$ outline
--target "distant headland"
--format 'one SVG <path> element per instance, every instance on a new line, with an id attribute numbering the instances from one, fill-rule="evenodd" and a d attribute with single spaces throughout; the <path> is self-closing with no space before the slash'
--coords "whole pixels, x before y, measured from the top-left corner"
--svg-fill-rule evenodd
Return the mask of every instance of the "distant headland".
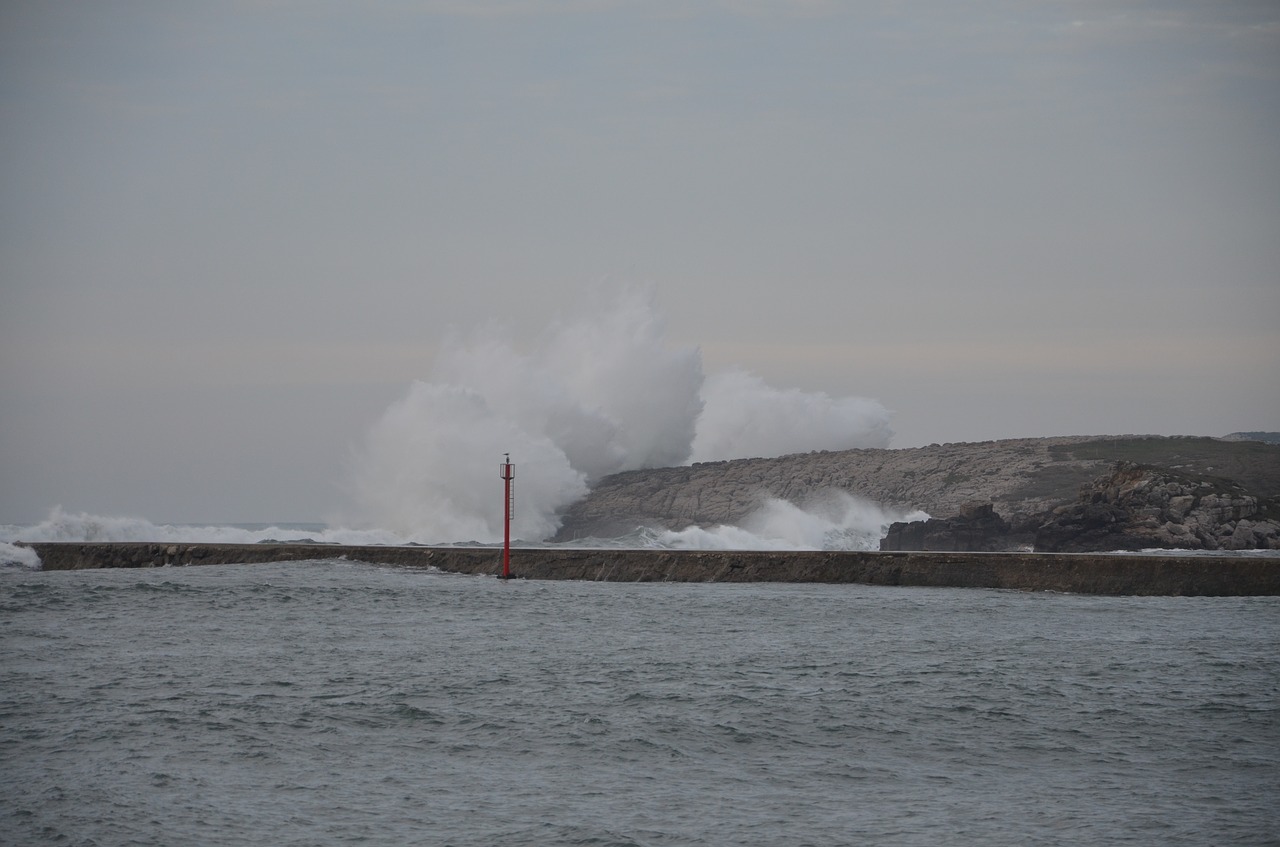
<path id="1" fill-rule="evenodd" d="M 1220 595 L 1280 595 L 1280 551 L 1280 516 L 1280 443 L 1241 437 L 1080 436 L 812 453 L 626 472 L 607 477 L 570 509 L 556 544 L 520 549 L 512 572 L 524 578 L 626 581 L 758 581 L 1001 588 L 1107 594 Z M 903 511 L 924 510 L 931 519 L 891 524 L 878 550 L 723 550 L 629 549 L 599 544 L 599 539 L 624 536 L 640 527 L 676 530 L 692 526 L 736 525 L 770 497 L 803 505 L 834 493 Z M 166 567 L 340 558 L 474 574 L 501 574 L 499 549 L 469 545 L 442 547 L 288 543 L 31 542 L 45 569 Z M 597 542 L 586 547 L 573 542 L 591 537 Z"/>
<path id="2" fill-rule="evenodd" d="M 619 473 L 604 478 L 566 513 L 556 541 L 619 536 L 640 526 L 662 529 L 738 524 L 770 496 L 803 505 L 837 490 L 900 512 L 925 511 L 932 520 L 893 525 L 882 543 L 882 550 L 1094 552 L 1151 548 L 1205 550 L 1280 549 L 1280 433 L 1235 433 L 1224 438 L 1145 436 L 1078 436 L 937 444 L 916 448 L 821 451 L 770 458 L 744 459 Z"/>

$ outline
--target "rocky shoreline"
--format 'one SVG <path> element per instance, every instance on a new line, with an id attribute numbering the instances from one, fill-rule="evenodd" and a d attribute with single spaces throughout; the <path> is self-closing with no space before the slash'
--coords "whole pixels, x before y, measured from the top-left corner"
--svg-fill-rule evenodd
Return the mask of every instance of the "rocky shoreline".
<path id="1" fill-rule="evenodd" d="M 783 552 L 580 549 L 542 547 L 513 550 L 513 573 L 519 578 L 651 582 L 809 582 L 934 587 L 986 588 L 1110 595 L 1219 596 L 1280 596 L 1280 556 L 1220 557 L 1205 556 L 1004 553 L 812 551 Z M 44 570 L 179 567 L 226 564 L 252 564 L 340 558 L 376 564 L 495 576 L 501 573 L 501 552 L 492 548 L 460 548 L 332 545 L 299 543 L 228 544 L 166 544 L 131 542 L 51 542 L 26 544 L 38 553 Z"/>
<path id="2" fill-rule="evenodd" d="M 881 550 L 997 551 L 1025 547 L 1040 552 L 1078 552 L 1158 549 L 1227 551 L 1280 549 L 1280 509 L 1275 502 L 1253 496 L 1232 480 L 1188 474 L 1121 461 L 1109 473 L 1082 487 L 1077 499 L 1037 515 L 1023 517 L 1018 529 L 1000 516 L 991 504 L 969 504 L 952 518 L 893 523 L 879 545 Z"/>
<path id="3" fill-rule="evenodd" d="M 570 507 L 555 541 L 618 536 L 642 527 L 678 530 L 691 526 L 739 525 L 768 498 L 781 498 L 802 507 L 838 491 L 894 512 L 926 511 L 932 517 L 927 526 L 893 525 L 882 549 L 980 551 L 1031 549 L 1047 552 L 1164 549 L 1280 549 L 1280 445 L 1258 441 L 1156 436 L 1075 436 L 934 445 L 918 448 L 816 452 L 769 459 L 747 459 L 620 473 L 601 479 L 587 497 Z"/>

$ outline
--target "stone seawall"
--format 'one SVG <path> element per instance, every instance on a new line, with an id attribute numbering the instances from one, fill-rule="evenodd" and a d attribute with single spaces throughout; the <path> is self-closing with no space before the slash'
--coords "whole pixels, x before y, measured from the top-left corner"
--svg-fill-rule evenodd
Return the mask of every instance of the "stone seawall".
<path id="1" fill-rule="evenodd" d="M 1165 555 L 812 551 L 703 551 L 534 548 L 512 550 L 512 574 L 521 578 L 626 581 L 715 582 L 810 582 L 916 586 L 991 588 L 1112 595 L 1242 596 L 1251 595 L 1280 595 L 1280 557 L 1208 557 Z M 433 567 L 446 572 L 497 575 L 501 573 L 501 551 L 490 548 L 439 548 L 408 546 L 357 546 L 292 543 L 228 544 L 171 544 L 124 542 L 28 543 L 39 554 L 44 570 L 159 567 L 278 562 L 339 558 L 401 567 Z"/>

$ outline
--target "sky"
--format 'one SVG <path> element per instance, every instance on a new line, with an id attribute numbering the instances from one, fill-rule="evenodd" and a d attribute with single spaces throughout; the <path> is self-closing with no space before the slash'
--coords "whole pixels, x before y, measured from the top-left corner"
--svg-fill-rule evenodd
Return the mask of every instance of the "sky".
<path id="1" fill-rule="evenodd" d="M 820 0 L 431 0 L 48 3 L 0 3 L 0 523 L 30 523 L 62 509 L 175 522 L 324 521 L 341 507 L 357 446 L 393 403 L 429 374 L 449 336 L 481 327 L 517 350 L 533 344 L 576 303 L 613 287 L 648 291 L 671 347 L 698 350 L 707 373 L 739 368 L 778 388 L 879 401 L 891 414 L 892 446 L 1075 434 L 1212 434 L 1280 428 L 1280 7 L 1272 2 L 1006 2 L 824 2 Z"/>

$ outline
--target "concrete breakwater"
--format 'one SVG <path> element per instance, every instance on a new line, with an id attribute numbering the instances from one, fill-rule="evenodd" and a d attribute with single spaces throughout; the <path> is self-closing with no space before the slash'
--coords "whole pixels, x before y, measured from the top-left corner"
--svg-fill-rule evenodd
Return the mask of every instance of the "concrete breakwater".
<path id="1" fill-rule="evenodd" d="M 512 574 L 520 578 L 625 581 L 713 582 L 810 582 L 916 586 L 989 588 L 1113 595 L 1237 596 L 1280 595 L 1280 557 L 1222 557 L 1163 555 L 904 552 L 822 551 L 714 551 L 578 549 L 558 548 L 513 549 Z M 37 551 L 44 570 L 171 567 L 241 563 L 247 564 L 339 558 L 391 566 L 432 568 L 454 573 L 500 575 L 501 550 L 474 547 L 358 546 L 299 543 L 222 544 L 218 543 L 173 544 L 130 542 L 39 542 L 25 545 Z"/>

